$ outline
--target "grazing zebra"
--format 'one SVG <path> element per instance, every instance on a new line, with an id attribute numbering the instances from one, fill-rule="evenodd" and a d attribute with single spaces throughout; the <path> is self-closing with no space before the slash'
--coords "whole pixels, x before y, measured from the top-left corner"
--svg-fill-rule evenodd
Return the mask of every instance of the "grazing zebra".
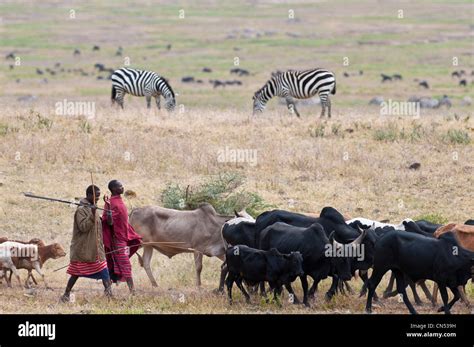
<path id="1" fill-rule="evenodd" d="M 173 111 L 176 103 L 175 99 L 175 95 L 171 87 L 165 79 L 154 72 L 150 71 L 144 71 L 128 68 L 122 68 L 115 71 L 114 72 L 111 77 L 112 81 L 112 105 L 115 101 L 123 108 L 124 95 L 128 93 L 135 96 L 146 96 L 147 108 L 150 108 L 151 97 L 155 97 L 158 109 L 160 109 L 160 96 L 163 95 L 165 102 L 165 108 L 169 111 Z"/>
<path id="2" fill-rule="evenodd" d="M 301 117 L 295 106 L 294 99 L 303 99 L 310 98 L 318 94 L 320 98 L 322 107 L 321 117 L 324 117 L 326 106 L 328 109 L 328 117 L 331 117 L 331 103 L 329 97 L 329 93 L 336 94 L 336 86 L 335 75 L 331 72 L 327 70 L 317 68 L 317 69 L 301 71 L 290 70 L 285 72 L 280 72 L 272 74 L 272 78 L 259 90 L 253 95 L 253 113 L 262 112 L 270 99 L 275 96 L 285 98 L 287 106 L 290 111 L 294 110 L 297 116 Z"/>

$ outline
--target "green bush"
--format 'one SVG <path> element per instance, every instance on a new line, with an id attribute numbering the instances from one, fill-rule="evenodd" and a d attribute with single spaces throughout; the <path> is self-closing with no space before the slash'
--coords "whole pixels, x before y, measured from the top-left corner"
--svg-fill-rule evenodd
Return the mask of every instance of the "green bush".
<path id="1" fill-rule="evenodd" d="M 6 135 L 9 131 L 9 126 L 5 124 L 1 123 L 0 124 L 0 136 L 2 136 Z"/>
<path id="2" fill-rule="evenodd" d="M 161 201 L 164 207 L 182 210 L 188 210 L 197 208 L 203 203 L 208 203 L 212 205 L 219 214 L 232 215 L 234 210 L 239 211 L 245 208 L 249 214 L 255 216 L 275 206 L 266 203 L 257 193 L 251 192 L 241 189 L 244 179 L 240 174 L 234 173 L 225 173 L 211 177 L 208 181 L 196 186 L 191 186 L 183 187 L 179 185 L 170 183 L 163 191 L 161 195 Z"/>
<path id="3" fill-rule="evenodd" d="M 398 127 L 395 123 L 391 123 L 389 124 L 383 128 L 379 128 L 374 130 L 373 136 L 375 140 L 380 141 L 388 141 L 392 142 L 397 140 L 399 137 L 399 132 Z"/>
<path id="4" fill-rule="evenodd" d="M 443 136 L 444 141 L 453 144 L 469 144 L 471 140 L 468 133 L 462 130 L 454 129 L 449 129 L 446 135 Z"/>
<path id="5" fill-rule="evenodd" d="M 386 141 L 393 142 L 397 140 L 408 140 L 414 142 L 419 141 L 426 132 L 422 125 L 418 124 L 413 124 L 412 130 L 403 128 L 400 131 L 398 127 L 395 123 L 391 123 L 386 126 L 382 128 L 375 129 L 373 135 L 374 139 L 378 141 Z"/>
<path id="6" fill-rule="evenodd" d="M 39 129 L 45 129 L 48 131 L 52 128 L 53 122 L 54 121 L 46 117 L 43 117 L 39 112 L 32 110 L 30 110 L 30 115 L 37 117 L 36 126 Z"/>
<path id="7" fill-rule="evenodd" d="M 4 136 L 8 134 L 9 133 L 17 133 L 19 130 L 19 128 L 9 126 L 8 124 L 0 123 L 0 136 Z"/>
<path id="8" fill-rule="evenodd" d="M 79 129 L 80 127 L 81 132 L 89 134 L 92 132 L 92 125 L 86 120 L 81 120 L 79 124 Z"/>
<path id="9" fill-rule="evenodd" d="M 414 218 L 414 220 L 424 220 L 428 221 L 432 223 L 439 224 L 446 224 L 448 223 L 448 219 L 439 214 L 435 213 L 430 214 L 420 215 Z"/>
<path id="10" fill-rule="evenodd" d="M 310 136 L 313 137 L 324 137 L 325 133 L 325 125 L 323 124 L 319 124 L 319 125 L 312 127 L 311 126 L 309 130 L 310 132 Z"/>

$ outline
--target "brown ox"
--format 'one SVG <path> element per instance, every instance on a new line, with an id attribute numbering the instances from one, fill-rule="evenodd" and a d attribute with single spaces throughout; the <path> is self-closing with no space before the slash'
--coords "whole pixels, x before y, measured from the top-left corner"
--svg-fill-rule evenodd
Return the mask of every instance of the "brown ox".
<path id="1" fill-rule="evenodd" d="M 170 258 L 177 254 L 188 252 L 194 254 L 197 287 L 201 285 L 201 275 L 203 254 L 210 257 L 215 256 L 224 261 L 225 249 L 221 234 L 222 225 L 233 216 L 220 216 L 210 204 L 203 204 L 199 208 L 189 211 L 174 210 L 156 206 L 150 206 L 134 209 L 130 216 L 130 223 L 139 235 L 143 236 L 144 250 L 142 259 L 139 255 L 139 261 L 144 268 L 153 286 L 158 286 L 151 271 L 150 263 L 154 249 Z"/>
<path id="2" fill-rule="evenodd" d="M 32 239 L 27 242 L 15 240 L 10 240 L 5 237 L 0 237 L 0 245 L 8 242 L 26 246 L 35 246 L 35 256 L 10 257 L 15 269 L 25 269 L 29 272 L 24 285 L 29 288 L 29 279 L 31 278 L 36 285 L 38 284 L 32 273 L 33 269 L 40 274 L 46 287 L 49 288 L 46 282 L 44 274 L 41 270 L 45 262 L 50 259 L 57 259 L 66 255 L 66 253 L 63 248 L 59 243 L 55 243 L 47 245 L 41 240 L 37 238 Z M 8 285 L 10 285 L 13 272 L 11 269 L 10 274 L 8 278 L 7 276 L 6 269 L 2 269 Z"/>
<path id="3" fill-rule="evenodd" d="M 453 232 L 455 235 L 460 245 L 460 246 L 473 252 L 474 252 L 474 226 L 472 225 L 458 224 L 454 223 L 450 223 L 440 227 L 433 233 L 434 237 L 439 238 L 443 234 L 447 232 Z M 470 303 L 466 296 L 465 291 L 463 286 L 458 287 L 461 296 L 461 300 L 470 308 Z M 438 291 L 438 287 L 435 282 L 433 289 L 433 295 L 434 305 L 437 301 Z M 471 268 L 471 273 L 473 270 Z"/>

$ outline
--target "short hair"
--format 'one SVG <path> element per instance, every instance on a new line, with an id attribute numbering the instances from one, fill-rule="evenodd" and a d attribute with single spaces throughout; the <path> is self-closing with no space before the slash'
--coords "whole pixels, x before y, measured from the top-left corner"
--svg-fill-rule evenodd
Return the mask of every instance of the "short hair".
<path id="1" fill-rule="evenodd" d="M 111 180 L 108 185 L 108 188 L 111 192 L 112 190 L 112 189 L 118 186 L 120 182 L 118 180 L 114 179 L 115 180 Z"/>
<path id="2" fill-rule="evenodd" d="M 91 185 L 87 187 L 86 191 L 86 195 L 88 195 L 93 194 L 94 190 L 95 192 L 100 191 L 100 188 L 94 185 Z"/>

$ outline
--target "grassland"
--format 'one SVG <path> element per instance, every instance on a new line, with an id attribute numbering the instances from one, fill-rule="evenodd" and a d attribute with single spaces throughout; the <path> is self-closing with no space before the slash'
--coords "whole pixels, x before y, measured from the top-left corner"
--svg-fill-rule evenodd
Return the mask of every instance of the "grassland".
<path id="1" fill-rule="evenodd" d="M 371 1 L 292 2 L 288 4 L 263 2 L 229 2 L 184 3 L 142 1 L 128 2 L 96 1 L 65 4 L 59 1 L 11 2 L 1 3 L 0 68 L 0 235 L 18 239 L 37 237 L 69 247 L 74 209 L 67 206 L 28 200 L 20 194 L 24 191 L 70 199 L 82 196 L 93 172 L 96 183 L 105 191 L 108 180 L 118 177 L 138 198 L 126 201 L 129 208 L 160 203 L 160 194 L 168 183 L 195 184 L 222 172 L 238 172 L 246 177 L 245 189 L 259 193 L 267 202 L 288 210 L 317 213 L 325 206 L 334 206 L 346 215 L 397 221 L 432 214 L 444 220 L 461 222 L 473 216 L 471 192 L 474 185 L 474 124 L 472 108 L 461 104 L 463 97 L 472 95 L 471 75 L 465 88 L 449 75 L 455 70 L 473 71 L 472 48 L 472 5 L 467 1 L 422 1 L 397 4 Z M 160 287 L 152 289 L 142 268 L 132 259 L 139 295 L 129 299 L 125 286 L 113 287 L 117 298 L 109 303 L 102 298 L 101 285 L 91 280 L 79 280 L 75 303 L 62 305 L 57 302 L 68 278 L 64 271 L 52 272 L 69 261 L 65 258 L 44 265 L 52 290 L 38 289 L 30 298 L 24 290 L 0 287 L 0 313 L 269 313 L 363 313 L 364 299 L 353 296 L 338 296 L 328 304 L 322 296 L 329 283 L 324 282 L 312 310 L 284 302 L 282 308 L 254 299 L 254 305 L 246 305 L 236 290 L 237 303 L 229 308 L 224 297 L 213 294 L 218 282 L 220 261 L 205 258 L 202 289 L 194 288 L 193 257 L 182 254 L 171 259 L 155 254 L 152 267 Z M 263 115 L 251 119 L 251 95 L 267 80 L 273 69 L 327 67 L 337 73 L 338 89 L 333 99 L 333 119 L 319 120 L 319 106 L 301 107 L 302 120 L 292 116 L 274 100 Z M 100 62 L 113 69 L 122 66 L 128 56 L 132 66 L 154 70 L 169 78 L 183 108 L 173 114 L 146 109 L 144 99 L 127 97 L 124 112 L 110 107 L 110 81 L 97 80 L 93 65 Z M 440 96 L 446 94 L 454 101 L 452 109 L 422 110 L 420 118 L 405 116 L 381 116 L 379 107 L 366 105 L 373 96 L 405 101 L 411 96 Z M 204 79 L 236 79 L 229 72 L 236 56 L 251 75 L 241 78 L 243 86 L 214 89 L 211 84 L 181 84 L 183 75 Z M 93 118 L 56 115 L 55 104 L 65 100 L 94 102 L 96 112 Z M 224 148 L 257 150 L 258 164 L 218 162 L 217 153 Z M 36 74 L 36 69 L 53 68 L 58 61 L 66 69 L 84 69 L 90 76 L 64 72 L 53 76 Z M 380 313 L 407 313 L 405 306 L 393 297 L 374 310 Z M 381 84 L 379 73 L 403 74 L 403 81 Z M 2 58 L 12 51 L 21 58 L 21 65 L 10 68 L 13 61 Z M 419 89 L 414 79 L 427 79 L 432 89 Z M 34 102 L 19 102 L 18 96 L 36 95 Z M 455 313 L 470 313 L 461 303 L 452 308 Z M 422 163 L 417 171 L 407 169 L 414 162 Z M 123 56 L 114 56 L 118 46 L 123 46 Z M 295 20 L 288 20 L 288 10 L 294 10 Z M 203 66 L 214 69 L 209 75 L 201 71 Z M 435 312 L 427 304 L 419 312 Z M 467 287 L 469 298 L 474 299 L 472 285 Z M 399 8 L 404 9 L 404 19 L 397 18 Z M 75 48 L 82 50 L 80 57 L 72 56 Z M 452 57 L 458 57 L 459 66 L 452 66 Z M 70 18 L 70 9 L 75 9 L 75 19 Z M 349 57 L 349 66 L 343 65 L 344 57 Z M 100 51 L 92 51 L 93 45 L 100 45 Z M 178 19 L 183 8 L 186 18 Z M 344 71 L 355 75 L 344 78 Z"/>

